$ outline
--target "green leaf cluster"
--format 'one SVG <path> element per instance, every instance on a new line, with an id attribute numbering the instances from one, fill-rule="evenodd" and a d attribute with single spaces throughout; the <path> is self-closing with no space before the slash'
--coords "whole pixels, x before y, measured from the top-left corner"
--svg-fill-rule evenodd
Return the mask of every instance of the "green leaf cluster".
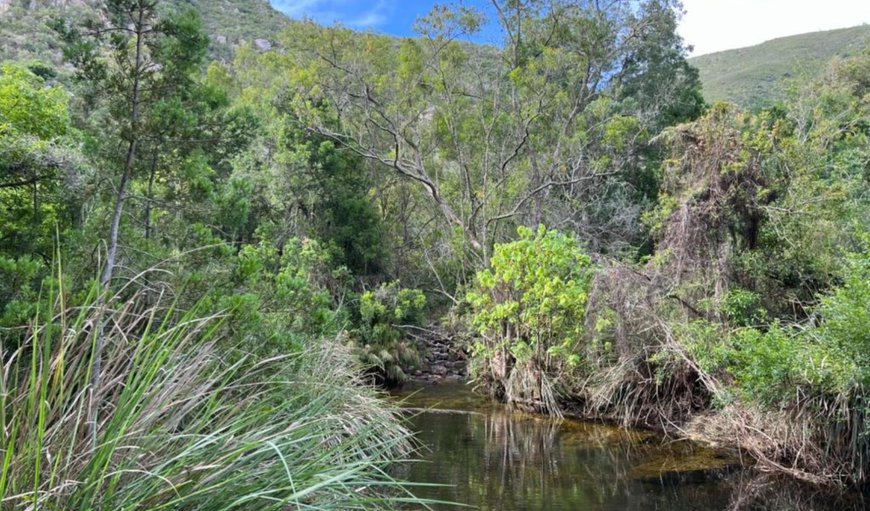
<path id="1" fill-rule="evenodd" d="M 421 327 L 425 321 L 424 312 L 426 304 L 426 296 L 421 290 L 403 288 L 398 281 L 387 284 L 382 284 L 375 290 L 364 292 L 359 298 L 359 317 L 358 326 L 350 332 L 350 341 L 358 357 L 376 381 L 390 386 L 402 384 L 407 378 L 406 371 L 417 367 L 420 362 L 417 348 L 406 334 L 407 330 Z"/>
<path id="2" fill-rule="evenodd" d="M 583 252 L 577 239 L 572 236 L 540 226 L 536 231 L 525 227 L 518 229 L 518 241 L 496 245 L 489 268 L 478 273 L 472 290 L 465 297 L 471 307 L 472 321 L 480 336 L 475 351 L 476 357 L 492 358 L 500 351 L 508 351 L 518 364 L 533 363 L 552 370 L 562 366 L 577 367 L 582 359 L 582 352 L 579 348 L 584 335 L 584 319 L 594 268 L 590 257 Z"/>

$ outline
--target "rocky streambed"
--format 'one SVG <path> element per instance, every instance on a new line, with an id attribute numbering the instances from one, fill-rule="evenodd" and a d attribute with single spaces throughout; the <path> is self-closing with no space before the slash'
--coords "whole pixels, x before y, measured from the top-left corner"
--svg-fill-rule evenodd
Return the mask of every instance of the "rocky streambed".
<path id="1" fill-rule="evenodd" d="M 468 352 L 449 337 L 436 331 L 432 331 L 429 335 L 421 338 L 419 348 L 422 354 L 420 367 L 410 372 L 413 382 L 435 384 L 460 381 L 466 379 L 468 375 Z"/>

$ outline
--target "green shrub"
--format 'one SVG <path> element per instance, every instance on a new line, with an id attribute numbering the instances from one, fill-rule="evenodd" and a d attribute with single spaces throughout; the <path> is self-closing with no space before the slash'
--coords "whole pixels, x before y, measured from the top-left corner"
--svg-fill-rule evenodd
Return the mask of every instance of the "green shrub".
<path id="1" fill-rule="evenodd" d="M 786 406 L 793 400 L 796 392 L 809 396 L 839 397 L 849 401 L 859 396 L 870 382 L 870 306 L 870 257 L 866 253 L 851 255 L 843 285 L 822 297 L 815 312 L 820 324 L 802 327 L 786 326 L 776 323 L 763 330 L 759 328 L 744 328 L 736 330 L 730 337 L 730 342 L 719 346 L 716 352 L 728 351 L 727 368 L 745 398 L 765 405 Z"/>
<path id="2" fill-rule="evenodd" d="M 870 383 L 870 306 L 870 257 L 866 253 L 851 255 L 843 285 L 823 296 L 814 311 L 815 324 L 791 325 L 776 321 L 766 326 L 757 325 L 758 318 L 764 317 L 755 294 L 739 289 L 730 290 L 721 308 L 734 325 L 744 325 L 729 332 L 726 326 L 702 320 L 674 326 L 674 331 L 702 370 L 733 386 L 745 401 L 760 404 L 765 407 L 786 408 L 795 405 L 797 401 L 818 398 L 823 401 L 834 399 L 846 402 L 863 399 L 864 388 Z"/>
<path id="3" fill-rule="evenodd" d="M 38 294 L 35 288 L 40 276 L 45 273 L 45 264 L 29 256 L 14 258 L 0 255 L 0 306 L 2 306 L 2 316 L 0 316 L 0 327 L 10 328 L 25 324 L 36 313 L 34 304 L 38 301 Z"/>
<path id="4" fill-rule="evenodd" d="M 730 322 L 736 326 L 750 326 L 762 322 L 766 319 L 767 314 L 761 304 L 760 296 L 756 293 L 740 288 L 730 288 L 725 296 L 722 305 L 722 310 Z"/>
<path id="5" fill-rule="evenodd" d="M 826 342 L 837 346 L 855 360 L 860 365 L 862 372 L 861 382 L 866 385 L 870 385 L 870 250 L 862 253 L 853 254 L 849 257 L 843 284 L 832 293 L 822 298 L 818 311 L 822 321 L 819 331 L 820 335 Z"/>
<path id="6" fill-rule="evenodd" d="M 496 384 L 496 392 L 504 392 L 509 400 L 532 402 L 532 407 L 552 409 L 550 381 L 581 365 L 583 354 L 579 344 L 584 335 L 583 327 L 587 301 L 594 270 L 590 257 L 583 252 L 575 238 L 541 226 L 537 231 L 527 228 L 519 228 L 519 241 L 495 246 L 490 268 L 478 273 L 474 287 L 466 296 L 473 314 L 472 321 L 480 336 L 473 348 L 473 369 L 477 377 Z"/>
<path id="7" fill-rule="evenodd" d="M 360 297 L 359 312 L 359 325 L 351 333 L 351 341 L 355 352 L 366 368 L 368 374 L 372 376 L 377 383 L 389 386 L 399 385 L 407 380 L 406 370 L 419 366 L 419 355 L 415 346 L 406 338 L 405 329 L 422 326 L 424 319 L 423 313 L 426 305 L 426 297 L 421 290 L 401 288 L 398 281 L 388 284 L 383 284 L 375 290 L 366 292 Z"/>
<path id="8" fill-rule="evenodd" d="M 214 310 L 232 310 L 227 326 L 233 329 L 235 338 L 245 341 L 252 349 L 285 352 L 298 350 L 309 338 L 336 337 L 347 321 L 346 311 L 338 304 L 334 296 L 343 293 L 346 286 L 346 272 L 342 267 L 334 268 L 328 251 L 314 240 L 291 238 L 281 248 L 269 243 L 243 246 L 238 255 L 228 261 L 233 273 L 223 286 L 215 287 L 209 294 L 210 307 Z"/>

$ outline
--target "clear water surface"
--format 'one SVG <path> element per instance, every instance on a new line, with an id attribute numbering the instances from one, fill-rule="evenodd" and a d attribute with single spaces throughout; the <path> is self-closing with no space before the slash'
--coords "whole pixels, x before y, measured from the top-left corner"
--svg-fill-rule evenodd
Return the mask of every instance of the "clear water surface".
<path id="1" fill-rule="evenodd" d="M 686 441 L 668 441 L 650 432 L 632 431 L 599 423 L 571 420 L 560 421 L 507 410 L 501 405 L 476 396 L 462 382 L 440 385 L 408 388 L 397 394 L 411 415 L 410 421 L 424 447 L 419 461 L 405 465 L 399 475 L 410 481 L 435 485 L 416 487 L 413 492 L 425 498 L 462 504 L 476 509 L 497 511 L 542 510 L 602 511 L 645 510 L 677 511 L 731 509 L 863 509 L 860 498 L 834 499 L 819 492 L 798 488 L 790 481 L 767 477 L 760 481 L 756 475 L 749 476 L 736 455 L 698 446 Z M 468 509 L 456 504 L 433 505 L 435 510 Z"/>

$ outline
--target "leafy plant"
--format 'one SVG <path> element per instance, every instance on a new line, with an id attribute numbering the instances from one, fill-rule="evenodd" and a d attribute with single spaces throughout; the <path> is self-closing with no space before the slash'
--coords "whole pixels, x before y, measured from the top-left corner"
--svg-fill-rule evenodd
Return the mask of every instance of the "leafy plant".
<path id="1" fill-rule="evenodd" d="M 766 312 L 761 305 L 759 294 L 740 288 L 733 288 L 728 290 L 724 298 L 722 305 L 722 310 L 728 319 L 736 326 L 749 326 L 757 324 L 764 321 L 766 317 Z"/>
<path id="2" fill-rule="evenodd" d="M 541 226 L 535 231 L 525 227 L 518 229 L 519 240 L 496 246 L 490 264 L 492 268 L 478 272 L 474 288 L 465 296 L 472 309 L 472 321 L 480 336 L 474 347 L 476 376 L 501 386 L 510 400 L 531 401 L 537 407 L 553 410 L 548 380 L 562 378 L 581 365 L 582 357 L 580 342 L 584 335 L 583 327 L 587 301 L 594 270 L 591 258 L 582 251 L 578 241 L 573 237 Z M 529 385 L 516 385 L 519 379 L 528 382 L 529 378 L 534 381 Z"/>
<path id="3" fill-rule="evenodd" d="M 406 370 L 414 368 L 420 364 L 418 351 L 406 334 L 406 329 L 422 326 L 424 319 L 423 311 L 426 305 L 426 297 L 421 290 L 402 288 L 398 281 L 387 284 L 383 284 L 375 290 L 366 292 L 360 297 L 359 314 L 359 326 L 351 332 L 351 339 L 357 355 L 371 376 L 378 382 L 390 386 L 400 385 L 407 380 Z"/>
<path id="4" fill-rule="evenodd" d="M 226 326 L 233 328 L 235 338 L 246 342 L 251 348 L 271 352 L 285 353 L 298 351 L 311 338 L 336 337 L 347 321 L 347 312 L 339 303 L 347 285 L 345 269 L 333 267 L 329 252 L 315 240 L 292 238 L 279 247 L 267 242 L 256 245 L 246 245 L 231 259 L 232 277 L 222 286 L 211 289 L 207 295 L 214 310 L 232 310 Z"/>
<path id="5" fill-rule="evenodd" d="M 8 306 L 15 310 L 6 311 L 5 326 L 12 326 L 8 321 L 23 319 L 21 309 L 34 300 L 33 288 L 49 271 L 45 261 L 51 259 L 55 237 L 69 219 L 71 200 L 77 194 L 62 185 L 68 174 L 80 160 L 67 149 L 68 136 L 71 132 L 68 93 L 61 87 L 48 85 L 45 80 L 22 65 L 5 63 L 0 66 L 0 205 L 0 279 L 0 316 Z"/>

